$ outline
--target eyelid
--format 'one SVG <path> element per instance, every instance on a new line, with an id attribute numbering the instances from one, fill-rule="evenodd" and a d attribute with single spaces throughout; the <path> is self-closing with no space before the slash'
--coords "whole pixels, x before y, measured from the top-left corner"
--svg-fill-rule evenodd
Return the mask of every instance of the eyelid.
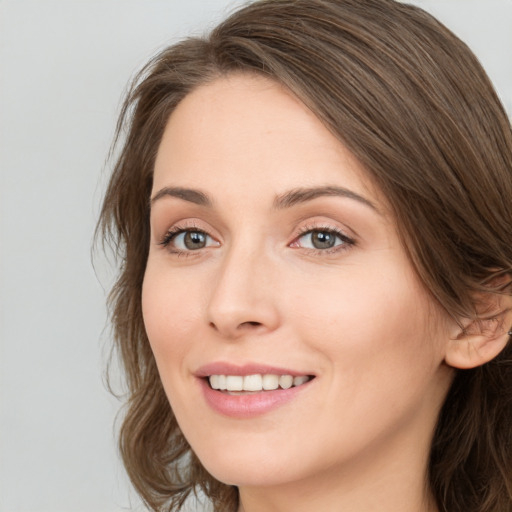
<path id="1" fill-rule="evenodd" d="M 353 236 L 349 236 L 345 231 L 338 227 L 327 223 L 325 222 L 312 223 L 300 228 L 289 245 L 295 248 L 301 248 L 308 251 L 312 251 L 325 254 L 345 250 L 355 245 L 356 245 L 356 240 Z M 299 240 L 305 236 L 315 232 L 327 232 L 332 233 L 343 242 L 334 246 L 331 248 L 320 249 L 303 247 L 299 245 L 293 245 L 298 243 Z"/>
<path id="2" fill-rule="evenodd" d="M 167 250 L 173 253 L 181 255 L 189 255 L 198 252 L 202 249 L 207 249 L 211 247 L 220 245 L 219 238 L 212 234 L 212 229 L 200 225 L 196 219 L 184 219 L 186 220 L 179 221 L 175 223 L 162 234 L 157 240 L 156 244 L 162 246 Z M 172 242 L 180 235 L 187 232 L 196 232 L 203 233 L 211 240 L 215 242 L 214 244 L 209 244 L 203 248 L 199 248 L 195 250 L 191 249 L 182 249 L 170 246 Z"/>
<path id="3" fill-rule="evenodd" d="M 287 246 L 308 251 L 326 254 L 330 252 L 335 252 L 347 249 L 355 245 L 357 238 L 346 233 L 354 230 L 341 228 L 334 223 L 327 220 L 314 220 L 310 219 L 308 223 L 298 228 L 292 240 Z M 212 234 L 215 231 L 209 225 L 205 226 L 203 222 L 196 219 L 183 219 L 176 222 L 161 235 L 157 239 L 157 244 L 176 254 L 189 255 L 196 253 L 202 252 L 202 250 L 221 245 L 218 235 Z M 298 244 L 299 240 L 306 235 L 312 233 L 321 231 L 332 233 L 343 242 L 339 243 L 330 248 L 320 248 L 304 247 Z M 183 249 L 171 246 L 171 243 L 176 237 L 183 233 L 196 231 L 202 233 L 211 240 L 209 244 L 195 249 Z"/>
<path id="4" fill-rule="evenodd" d="M 181 229 L 173 232 L 169 231 L 165 238 L 161 243 L 163 245 L 167 245 L 171 243 L 176 241 L 180 237 L 189 233 L 199 233 L 203 235 L 208 239 L 216 243 L 211 243 L 205 246 L 204 248 L 216 245 L 218 244 L 213 237 L 206 232 L 201 230 L 189 229 Z M 194 249 L 184 249 L 180 248 L 176 250 L 187 252 Z M 199 248 L 195 250 L 202 249 Z"/>
<path id="5" fill-rule="evenodd" d="M 337 234 L 341 237 L 354 242 L 355 243 L 357 236 L 353 230 L 348 228 L 349 227 L 344 228 L 340 227 L 337 222 L 321 219 L 317 220 L 308 220 L 306 224 L 299 227 L 296 231 L 294 238 L 295 239 L 313 231 L 329 231 Z"/>

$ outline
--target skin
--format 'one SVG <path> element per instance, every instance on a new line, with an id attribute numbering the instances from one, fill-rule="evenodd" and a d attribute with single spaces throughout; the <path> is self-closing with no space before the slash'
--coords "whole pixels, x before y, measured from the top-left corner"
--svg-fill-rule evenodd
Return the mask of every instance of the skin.
<path id="1" fill-rule="evenodd" d="M 220 481 L 240 487 L 241 511 L 293 511 L 408 512 L 434 510 L 426 484 L 426 465 L 435 422 L 454 373 L 444 362 L 447 347 L 454 334 L 455 324 L 436 306 L 418 279 L 400 243 L 395 224 L 384 197 L 376 189 L 364 168 L 306 107 L 280 86 L 261 77 L 234 75 L 200 87 L 186 97 L 170 117 L 156 158 L 151 215 L 152 238 L 143 287 L 143 312 L 146 329 L 167 396 L 184 435 L 208 471 Z M 257 363 L 293 369 L 300 373 L 316 375 L 314 380 L 290 402 L 262 415 L 246 419 L 227 417 L 213 410 L 204 400 L 196 370 L 206 364 L 219 361 L 237 364 Z M 320 195 L 312 199 L 276 207 L 276 199 L 293 190 L 315 187 L 339 187 L 353 195 Z M 170 229 L 206 233 L 204 248 L 186 249 L 183 234 L 162 245 Z M 314 248 L 311 232 L 329 232 L 336 237 L 333 249 Z M 177 196 L 164 192 L 168 187 L 197 190 L 209 197 L 211 205 L 198 204 L 198 195 Z"/>

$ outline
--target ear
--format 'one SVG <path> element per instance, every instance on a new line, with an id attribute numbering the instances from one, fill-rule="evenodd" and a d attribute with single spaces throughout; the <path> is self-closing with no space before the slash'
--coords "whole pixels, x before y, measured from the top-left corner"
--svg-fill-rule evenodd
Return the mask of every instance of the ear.
<path id="1" fill-rule="evenodd" d="M 470 369 L 483 365 L 496 357 L 508 345 L 512 332 L 512 296 L 494 293 L 489 293 L 481 304 L 485 304 L 485 317 L 462 322 L 463 327 L 458 329 L 453 338 L 449 340 L 445 356 L 445 362 L 450 366 L 461 369 Z"/>

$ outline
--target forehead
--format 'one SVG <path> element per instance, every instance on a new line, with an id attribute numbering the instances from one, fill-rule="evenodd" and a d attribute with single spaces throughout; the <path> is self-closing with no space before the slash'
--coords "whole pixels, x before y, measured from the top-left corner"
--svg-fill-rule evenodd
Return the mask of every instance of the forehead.
<path id="1" fill-rule="evenodd" d="M 260 76 L 240 74 L 219 78 L 206 85 L 201 86 L 185 97 L 169 118 L 158 152 L 155 166 L 154 189 L 172 185 L 200 188 L 222 186 L 228 182 L 231 188 L 238 188 L 242 191 L 271 189 L 277 193 L 296 186 L 340 185 L 374 197 L 378 195 L 366 170 L 352 154 L 323 124 L 310 110 L 286 89 L 277 83 Z"/>

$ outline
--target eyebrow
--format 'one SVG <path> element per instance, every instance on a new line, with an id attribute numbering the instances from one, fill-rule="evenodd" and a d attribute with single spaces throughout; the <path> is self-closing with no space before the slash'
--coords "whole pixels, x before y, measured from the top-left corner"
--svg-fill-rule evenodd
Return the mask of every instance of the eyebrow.
<path id="1" fill-rule="evenodd" d="M 150 201 L 151 205 L 161 198 L 168 196 L 175 197 L 201 206 L 210 207 L 213 205 L 212 200 L 208 196 L 208 195 L 198 190 L 178 187 L 164 187 L 153 196 Z"/>
<path id="2" fill-rule="evenodd" d="M 331 196 L 343 197 L 357 201 L 379 213 L 377 206 L 372 202 L 364 197 L 346 188 L 334 186 L 321 186 L 323 187 L 303 188 L 294 189 L 275 198 L 273 205 L 275 209 L 285 209 L 320 197 Z"/>
<path id="3" fill-rule="evenodd" d="M 378 209 L 374 203 L 362 196 L 346 188 L 334 186 L 320 186 L 322 187 L 302 188 L 294 189 L 278 196 L 274 199 L 273 208 L 278 210 L 292 207 L 298 204 L 310 201 L 320 197 L 331 196 L 341 197 L 351 199 L 369 207 L 378 213 L 380 213 Z M 179 187 L 164 187 L 157 192 L 150 200 L 151 205 L 161 198 L 168 196 L 177 198 L 205 207 L 213 207 L 213 200 L 205 193 L 199 190 Z"/>

